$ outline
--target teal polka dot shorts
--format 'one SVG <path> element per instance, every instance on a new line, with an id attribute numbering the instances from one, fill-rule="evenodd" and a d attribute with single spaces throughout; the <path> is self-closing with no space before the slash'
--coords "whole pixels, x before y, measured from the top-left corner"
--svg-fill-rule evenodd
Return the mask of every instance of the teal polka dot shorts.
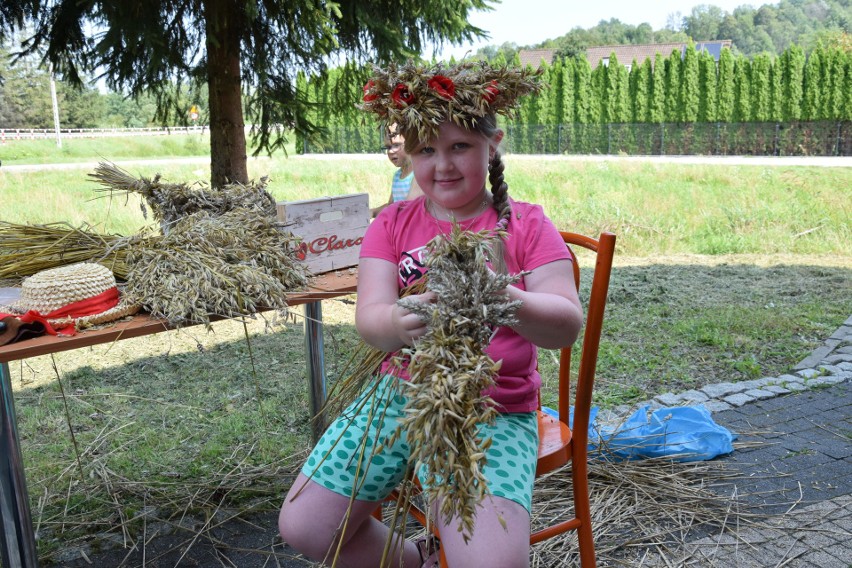
<path id="1" fill-rule="evenodd" d="M 410 451 L 403 432 L 393 444 L 388 444 L 389 437 L 395 432 L 405 404 L 405 397 L 400 394 L 396 377 L 388 375 L 379 380 L 347 408 L 328 428 L 312 451 L 301 472 L 335 493 L 367 501 L 382 501 L 402 480 L 406 472 Z M 493 426 L 482 425 L 483 438 L 492 437 L 492 444 L 486 452 L 487 462 L 484 472 L 492 495 L 515 501 L 530 511 L 538 447 L 538 434 L 536 412 L 499 414 Z M 421 484 L 425 478 L 420 474 Z"/>

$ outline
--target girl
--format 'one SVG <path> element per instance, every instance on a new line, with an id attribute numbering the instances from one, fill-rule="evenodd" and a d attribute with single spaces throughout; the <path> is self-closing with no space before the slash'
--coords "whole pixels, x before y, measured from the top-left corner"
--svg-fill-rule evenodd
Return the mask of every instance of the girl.
<path id="1" fill-rule="evenodd" d="M 539 206 L 509 200 L 498 146 L 504 134 L 496 126 L 496 113 L 509 114 L 520 95 L 538 89 L 533 71 L 493 68 L 483 62 L 428 69 L 411 65 L 378 70 L 365 88 L 363 108 L 401 126 L 422 197 L 389 205 L 368 228 L 360 253 L 356 326 L 366 343 L 390 353 L 414 344 L 427 330 L 420 318 L 397 304 L 400 290 L 425 274 L 424 247 L 436 234 L 449 232 L 455 222 L 468 231 L 502 228 L 508 232 L 501 251 L 491 251 L 494 271 L 525 274 L 520 281 L 504 290 L 509 299 L 522 301 L 515 326 L 499 328 L 487 350 L 494 361 L 502 361 L 496 386 L 489 393 L 501 414 L 493 426 L 482 426 L 483 438 L 492 438 L 484 471 L 491 495 L 481 503 L 469 541 L 457 529 L 459 521 L 434 514 L 448 564 L 454 567 L 524 567 L 529 565 L 530 510 L 538 443 L 536 411 L 540 378 L 536 369 L 536 347 L 559 348 L 573 343 L 581 327 L 582 315 L 573 280 L 569 255 L 560 235 Z M 279 527 L 285 541 L 310 558 L 330 563 L 337 554 L 337 566 L 374 568 L 380 566 L 389 528 L 371 516 L 379 501 L 398 485 L 406 471 L 409 448 L 404 437 L 385 447 L 406 402 L 395 382 L 406 379 L 386 360 L 376 388 L 351 405 L 320 440 L 288 494 L 280 514 Z M 437 557 L 429 542 L 396 542 L 388 559 L 389 566 L 433 566 Z M 411 298 L 425 303 L 435 300 L 429 292 Z M 372 459 L 358 460 L 362 453 Z"/>
<path id="2" fill-rule="evenodd" d="M 389 161 L 398 168 L 393 175 L 390 194 L 387 202 L 370 210 L 373 218 L 387 206 L 397 201 L 412 200 L 418 197 L 422 194 L 414 179 L 410 157 L 407 153 L 404 146 L 405 140 L 403 136 L 399 134 L 397 125 L 392 125 L 385 130 L 385 148 Z"/>

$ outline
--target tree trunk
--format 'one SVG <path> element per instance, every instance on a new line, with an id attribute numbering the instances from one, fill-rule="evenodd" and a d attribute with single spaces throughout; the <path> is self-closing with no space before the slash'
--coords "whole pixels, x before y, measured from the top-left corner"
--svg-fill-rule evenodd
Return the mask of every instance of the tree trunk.
<path id="1" fill-rule="evenodd" d="M 220 187 L 231 182 L 248 183 L 245 127 L 242 112 L 240 60 L 240 31 L 244 23 L 244 4 L 238 0 L 208 0 L 204 2 L 207 45 L 211 158 L 211 186 Z"/>

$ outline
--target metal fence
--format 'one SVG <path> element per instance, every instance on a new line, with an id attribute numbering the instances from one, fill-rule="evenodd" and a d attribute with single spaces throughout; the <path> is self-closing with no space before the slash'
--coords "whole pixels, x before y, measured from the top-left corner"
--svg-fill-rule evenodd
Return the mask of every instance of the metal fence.
<path id="1" fill-rule="evenodd" d="M 852 156 L 852 121 L 822 121 L 818 122 L 717 123 L 666 123 L 656 124 L 638 123 L 535 125 L 510 124 L 504 127 L 506 134 L 503 145 L 507 152 L 519 154 L 613 154 L 636 155 L 720 155 L 789 156 Z M 374 126 L 330 128 L 324 136 L 302 142 L 299 149 L 305 153 L 372 153 L 381 151 L 382 141 L 380 131 Z"/>
<path id="2" fill-rule="evenodd" d="M 375 125 L 363 126 L 339 127 L 325 129 L 324 133 L 316 135 L 309 139 L 301 139 L 301 144 L 297 144 L 297 150 L 305 154 L 339 154 L 376 153 L 383 151 L 384 140 L 381 130 Z"/>

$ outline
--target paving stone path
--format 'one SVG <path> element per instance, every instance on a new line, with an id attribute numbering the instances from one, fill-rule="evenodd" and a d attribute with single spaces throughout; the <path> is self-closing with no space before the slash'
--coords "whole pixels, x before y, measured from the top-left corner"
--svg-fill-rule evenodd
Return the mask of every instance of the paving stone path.
<path id="1" fill-rule="evenodd" d="M 785 567 L 792 568 L 852 568 L 852 380 L 852 320 L 851 316 L 823 345 L 795 367 L 794 372 L 780 377 L 759 379 L 748 385 L 713 385 L 688 393 L 662 395 L 654 400 L 661 405 L 676 400 L 686 405 L 699 393 L 708 397 L 702 404 L 716 410 L 712 416 L 716 422 L 740 434 L 739 443 L 746 442 L 746 446 L 721 459 L 735 464 L 742 475 L 729 490 L 736 491 L 738 505 L 767 515 L 766 522 L 736 530 L 697 538 L 679 551 L 667 551 L 665 556 L 650 553 L 636 562 L 636 566 L 659 567 L 663 566 L 745 568 Z"/>

